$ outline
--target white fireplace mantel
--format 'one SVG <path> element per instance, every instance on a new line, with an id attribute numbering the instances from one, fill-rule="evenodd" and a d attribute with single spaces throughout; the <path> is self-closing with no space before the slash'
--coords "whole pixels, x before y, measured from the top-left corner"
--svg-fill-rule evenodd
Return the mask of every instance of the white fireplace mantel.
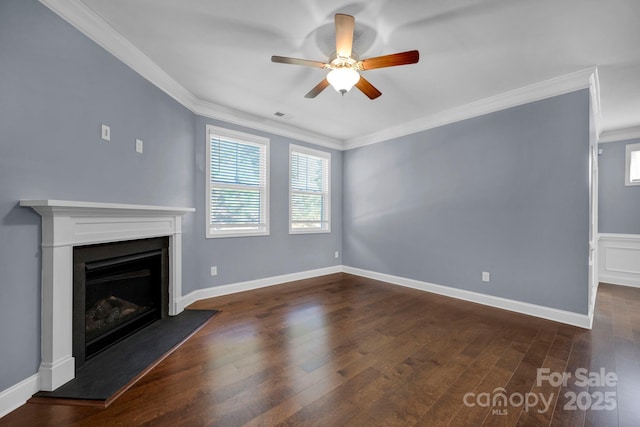
<path id="1" fill-rule="evenodd" d="M 182 295 L 181 270 L 182 253 L 181 248 L 181 219 L 184 214 L 196 211 L 192 208 L 52 200 L 21 200 L 19 205 L 32 208 L 42 216 L 42 295 L 41 322 L 42 328 L 41 349 L 42 357 L 39 373 L 41 390 L 52 391 L 75 377 L 75 363 L 72 352 L 73 262 L 73 247 L 85 245 L 165 236 L 169 236 L 169 315 L 177 315 L 180 310 L 178 302 Z"/>

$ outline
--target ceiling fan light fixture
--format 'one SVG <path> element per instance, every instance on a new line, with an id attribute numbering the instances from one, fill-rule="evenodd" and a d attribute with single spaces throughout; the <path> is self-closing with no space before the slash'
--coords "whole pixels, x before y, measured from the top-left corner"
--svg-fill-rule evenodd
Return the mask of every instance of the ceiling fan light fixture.
<path id="1" fill-rule="evenodd" d="M 353 49 L 355 17 L 349 15 L 339 13 L 335 15 L 336 52 L 330 56 L 328 62 L 324 62 L 280 56 L 272 56 L 270 61 L 278 63 L 298 65 L 331 70 L 319 83 L 306 94 L 304 98 L 314 98 L 330 85 L 338 92 L 343 95 L 355 86 L 371 100 L 378 98 L 382 93 L 377 89 L 365 78 L 360 76 L 359 72 L 380 68 L 392 67 L 401 65 L 414 64 L 419 61 L 419 52 L 415 50 L 368 58 L 360 60 L 359 56 Z"/>
<path id="2" fill-rule="evenodd" d="M 332 86 L 337 91 L 343 94 L 347 92 L 360 80 L 360 76 L 358 72 L 351 68 L 344 67 L 342 68 L 336 68 L 330 71 L 327 76 L 327 80 Z"/>

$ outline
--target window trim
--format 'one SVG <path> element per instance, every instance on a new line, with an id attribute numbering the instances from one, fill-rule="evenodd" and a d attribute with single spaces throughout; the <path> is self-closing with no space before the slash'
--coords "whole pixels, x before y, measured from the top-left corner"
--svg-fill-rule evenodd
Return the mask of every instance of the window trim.
<path id="1" fill-rule="evenodd" d="M 207 124 L 205 135 L 206 156 L 205 161 L 206 165 L 205 182 L 205 222 L 206 238 L 221 238 L 238 237 L 265 236 L 270 234 L 270 141 L 271 139 Z M 229 140 L 232 142 L 236 142 L 261 146 L 265 147 L 265 172 L 264 203 L 264 219 L 265 227 L 259 230 L 241 231 L 237 230 L 221 231 L 215 232 L 211 230 L 210 220 L 211 210 L 211 136 L 214 135 Z"/>
<path id="2" fill-rule="evenodd" d="M 631 181 L 631 159 L 632 155 L 631 153 L 636 151 L 640 152 L 640 143 L 636 143 L 634 144 L 627 144 L 625 148 L 625 186 L 640 186 L 640 180 Z"/>
<path id="3" fill-rule="evenodd" d="M 289 234 L 314 234 L 331 233 L 331 152 L 319 150 L 303 146 L 293 144 L 289 144 L 289 151 L 289 216 L 288 220 L 289 224 Z M 292 153 L 294 152 L 305 154 L 321 158 L 327 161 L 327 186 L 326 193 L 322 193 L 326 198 L 324 206 L 327 220 L 326 221 L 327 225 L 326 228 L 318 229 L 294 229 L 292 226 L 292 195 L 295 193 L 292 189 Z"/>

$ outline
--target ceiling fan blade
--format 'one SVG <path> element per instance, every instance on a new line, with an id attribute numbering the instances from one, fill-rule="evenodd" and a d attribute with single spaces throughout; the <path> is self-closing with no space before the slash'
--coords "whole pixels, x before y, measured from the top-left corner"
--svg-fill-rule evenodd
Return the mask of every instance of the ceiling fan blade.
<path id="1" fill-rule="evenodd" d="M 326 88 L 330 85 L 327 79 L 325 78 L 305 95 L 305 98 L 314 98 Z"/>
<path id="2" fill-rule="evenodd" d="M 345 57 L 351 57 L 354 32 L 355 20 L 353 16 L 344 14 L 336 14 L 335 17 L 336 41 L 336 52 L 338 56 Z"/>
<path id="3" fill-rule="evenodd" d="M 411 64 L 417 63 L 419 60 L 419 52 L 415 50 L 403 52 L 366 59 L 359 62 L 359 68 L 362 70 L 367 70 L 388 67 Z"/>
<path id="4" fill-rule="evenodd" d="M 328 67 L 328 64 L 322 62 L 303 59 L 294 58 L 278 56 L 273 55 L 271 58 L 272 62 L 279 63 L 298 65 L 307 66 L 311 67 L 324 68 Z"/>
<path id="5" fill-rule="evenodd" d="M 363 92 L 366 96 L 373 100 L 380 96 L 382 93 L 377 89 L 368 81 L 361 75 L 359 81 L 355 85 L 359 90 Z"/>

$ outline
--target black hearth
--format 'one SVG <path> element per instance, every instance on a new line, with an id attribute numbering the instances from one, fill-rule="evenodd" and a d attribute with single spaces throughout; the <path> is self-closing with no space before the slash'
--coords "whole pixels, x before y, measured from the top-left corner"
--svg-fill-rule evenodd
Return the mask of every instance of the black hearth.
<path id="1" fill-rule="evenodd" d="M 110 346 L 156 321 L 166 317 L 168 313 L 168 237 L 74 247 L 74 254 L 73 352 L 77 370 L 87 360 Z"/>

